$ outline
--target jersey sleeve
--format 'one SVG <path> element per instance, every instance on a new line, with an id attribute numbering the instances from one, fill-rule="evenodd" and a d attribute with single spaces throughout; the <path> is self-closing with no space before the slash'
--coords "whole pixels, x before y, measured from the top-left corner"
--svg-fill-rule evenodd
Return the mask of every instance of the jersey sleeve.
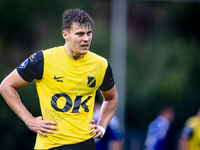
<path id="1" fill-rule="evenodd" d="M 115 83 L 114 84 L 114 79 L 111 67 L 109 63 L 108 62 L 108 66 L 102 83 L 100 87 L 98 88 L 103 91 L 107 91 L 111 89 L 114 85 Z"/>
<path id="2" fill-rule="evenodd" d="M 17 70 L 19 74 L 25 81 L 30 82 L 35 79 L 39 79 L 38 80 L 42 79 L 44 66 L 44 59 L 42 51 L 38 51 L 40 52 L 35 53 L 25 60 L 21 65 L 17 67 Z"/>

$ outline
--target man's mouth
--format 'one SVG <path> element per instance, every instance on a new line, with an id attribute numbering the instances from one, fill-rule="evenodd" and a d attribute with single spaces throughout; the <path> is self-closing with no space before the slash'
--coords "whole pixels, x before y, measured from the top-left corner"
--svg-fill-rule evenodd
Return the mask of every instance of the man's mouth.
<path id="1" fill-rule="evenodd" d="M 89 45 L 87 44 L 85 44 L 80 46 L 83 48 L 88 48 Z"/>

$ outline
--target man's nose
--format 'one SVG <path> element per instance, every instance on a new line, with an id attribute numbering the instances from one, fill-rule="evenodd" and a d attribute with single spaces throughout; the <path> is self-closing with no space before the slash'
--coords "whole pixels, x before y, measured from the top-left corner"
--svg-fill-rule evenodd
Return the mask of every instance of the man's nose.
<path id="1" fill-rule="evenodd" d="M 83 38 L 84 41 L 88 41 L 89 39 L 89 37 L 86 33 Z"/>

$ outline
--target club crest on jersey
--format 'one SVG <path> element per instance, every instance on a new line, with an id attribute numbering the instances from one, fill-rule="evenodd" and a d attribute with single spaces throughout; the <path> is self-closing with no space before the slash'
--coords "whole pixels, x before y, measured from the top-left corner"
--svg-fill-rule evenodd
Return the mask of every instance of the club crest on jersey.
<path id="1" fill-rule="evenodd" d="M 21 64 L 19 68 L 25 68 L 26 67 L 28 63 L 28 59 L 27 59 L 22 63 Z"/>
<path id="2" fill-rule="evenodd" d="M 88 77 L 88 85 L 87 83 L 88 87 L 92 88 L 96 86 L 96 79 L 93 77 Z"/>

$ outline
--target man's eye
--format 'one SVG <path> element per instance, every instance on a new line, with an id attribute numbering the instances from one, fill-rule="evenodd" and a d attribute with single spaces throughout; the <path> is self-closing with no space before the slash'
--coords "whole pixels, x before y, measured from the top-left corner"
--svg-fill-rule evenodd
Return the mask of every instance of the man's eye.
<path id="1" fill-rule="evenodd" d="M 82 36 L 84 34 L 82 33 L 77 33 L 77 35 Z"/>
<path id="2" fill-rule="evenodd" d="M 92 33 L 93 32 L 88 32 L 87 35 L 91 35 Z"/>

